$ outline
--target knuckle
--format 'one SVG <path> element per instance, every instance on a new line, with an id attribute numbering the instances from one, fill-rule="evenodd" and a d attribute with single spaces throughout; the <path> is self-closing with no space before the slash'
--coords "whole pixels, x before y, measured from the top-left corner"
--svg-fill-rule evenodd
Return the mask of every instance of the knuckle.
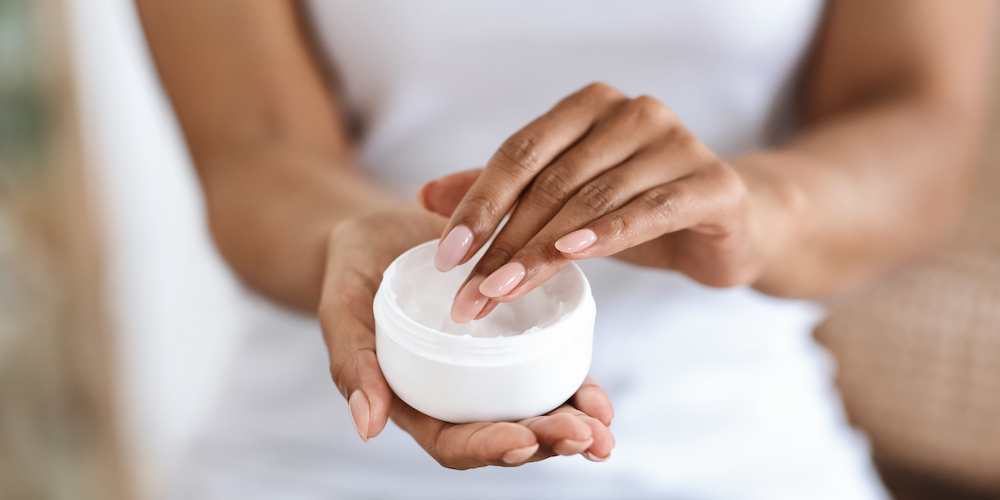
<path id="1" fill-rule="evenodd" d="M 747 187 L 738 173 L 727 165 L 720 161 L 713 161 L 700 175 L 704 182 L 711 186 L 711 196 L 714 206 L 721 210 L 720 214 L 734 215 L 742 209 L 747 198 Z M 732 228 L 728 228 L 723 223 L 721 228 L 723 233 L 731 232 Z"/>
<path id="2" fill-rule="evenodd" d="M 650 124 L 661 126 L 672 124 L 676 122 L 676 116 L 670 108 L 658 100 L 648 95 L 642 95 L 632 100 L 628 110 L 631 114 L 633 118 L 641 123 Z"/>
<path id="3" fill-rule="evenodd" d="M 670 149 L 687 158 L 692 158 L 697 161 L 708 158 L 711 153 L 696 137 L 684 128 L 676 127 L 670 135 Z"/>
<path id="4" fill-rule="evenodd" d="M 474 191 L 470 191 L 466 204 L 462 211 L 464 215 L 455 222 L 458 224 L 463 224 L 470 228 L 475 234 L 483 234 L 489 231 L 490 227 L 485 227 L 489 224 L 500 219 L 504 214 L 505 210 L 496 199 L 482 192 Z"/>
<path id="5" fill-rule="evenodd" d="M 582 89 L 580 93 L 596 99 L 607 101 L 617 100 L 623 98 L 623 94 L 606 83 L 600 82 L 592 82 Z"/>
<path id="6" fill-rule="evenodd" d="M 725 206 L 736 208 L 740 207 L 747 198 L 747 188 L 737 173 L 730 168 L 722 167 L 719 176 L 720 180 L 719 197 Z"/>
<path id="7" fill-rule="evenodd" d="M 573 181 L 566 168 L 549 168 L 544 170 L 537 176 L 529 189 L 525 199 L 533 201 L 547 207 L 561 206 L 572 195 L 574 188 Z"/>
<path id="8" fill-rule="evenodd" d="M 505 174 L 517 178 L 522 178 L 526 176 L 531 176 L 542 167 L 541 140 L 536 133 L 526 130 L 522 130 L 505 141 L 497 151 L 497 155 L 503 160 L 499 164 Z"/>
<path id="9" fill-rule="evenodd" d="M 528 244 L 523 251 L 518 254 L 518 261 L 530 264 L 532 274 L 546 274 L 551 263 L 564 259 L 563 255 L 554 246 L 555 239 L 549 238 L 539 239 Z"/>
<path id="10" fill-rule="evenodd" d="M 674 184 L 653 189 L 642 194 L 639 201 L 644 204 L 651 216 L 659 220 L 672 218 L 679 212 L 679 199 L 683 197 L 683 188 Z"/>
<path id="11" fill-rule="evenodd" d="M 615 240 L 627 241 L 631 235 L 637 233 L 639 229 L 639 225 L 638 221 L 631 218 L 616 214 L 608 220 L 608 239 Z"/>
<path id="12" fill-rule="evenodd" d="M 616 205 L 618 200 L 617 191 L 614 187 L 606 181 L 602 180 L 596 180 L 589 183 L 581 189 L 578 195 L 579 200 L 582 205 L 593 212 L 602 214 L 611 211 Z"/>

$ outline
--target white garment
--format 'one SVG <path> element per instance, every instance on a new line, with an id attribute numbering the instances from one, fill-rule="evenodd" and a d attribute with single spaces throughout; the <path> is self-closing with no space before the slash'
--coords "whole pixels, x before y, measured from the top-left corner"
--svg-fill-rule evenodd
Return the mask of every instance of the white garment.
<path id="1" fill-rule="evenodd" d="M 886 497 L 871 466 L 864 440 L 849 428 L 831 382 L 832 364 L 809 334 L 821 313 L 810 303 L 770 298 L 747 288 L 722 290 L 703 287 L 676 273 L 634 267 L 608 259 L 583 262 L 599 307 L 592 374 L 609 393 L 615 406 L 614 432 L 617 444 L 608 463 L 590 463 L 579 457 L 557 458 L 515 469 L 491 468 L 460 472 L 442 469 L 394 425 L 364 446 L 353 432 L 346 405 L 329 380 L 323 343 L 314 320 L 297 317 L 258 300 L 248 305 L 253 324 L 218 419 L 198 445 L 175 492 L 177 498 L 652 498 L 869 499 Z M 723 156 L 738 155 L 773 143 L 787 124 L 797 72 L 823 8 L 818 0 L 658 2 L 313 0 L 310 9 L 317 32 L 341 81 L 345 102 L 360 121 L 362 163 L 375 179 L 402 192 L 450 172 L 484 164 L 502 140 L 573 91 L 592 81 L 603 81 L 631 95 L 649 94 L 670 106 L 698 137 Z"/>

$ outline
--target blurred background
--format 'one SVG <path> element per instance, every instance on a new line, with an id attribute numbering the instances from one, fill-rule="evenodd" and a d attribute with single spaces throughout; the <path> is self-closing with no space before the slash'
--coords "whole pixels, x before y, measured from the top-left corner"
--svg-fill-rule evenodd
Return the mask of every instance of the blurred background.
<path id="1" fill-rule="evenodd" d="M 196 178 L 170 107 L 160 87 L 133 6 L 129 0 L 0 0 L 0 498 L 157 498 L 216 399 L 239 329 L 241 288 L 211 244 Z M 884 480 L 900 499 L 959 499 L 1000 498 L 1000 195 L 1000 106 L 995 98 L 979 179 L 966 215 L 936 247 L 879 282 L 827 301 L 831 314 L 815 333 L 837 358 L 841 391 L 853 423 L 868 433 Z"/>

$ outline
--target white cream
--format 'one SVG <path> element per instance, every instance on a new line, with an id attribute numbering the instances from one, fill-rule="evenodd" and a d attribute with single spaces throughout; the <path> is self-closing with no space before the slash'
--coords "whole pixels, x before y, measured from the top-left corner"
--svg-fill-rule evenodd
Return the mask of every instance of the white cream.
<path id="1" fill-rule="evenodd" d="M 447 273 L 438 272 L 432 263 L 437 244 L 436 240 L 415 247 L 397 258 L 386 271 L 375 299 L 376 349 L 380 365 L 389 385 L 401 399 L 425 414 L 450 422 L 517 420 L 548 412 L 567 400 L 579 387 L 588 372 L 591 358 L 593 326 L 596 311 L 587 279 L 575 264 L 568 266 L 542 285 L 518 300 L 501 304 L 483 319 L 460 325 L 450 320 L 450 308 L 456 292 L 479 257 Z"/>
<path id="2" fill-rule="evenodd" d="M 433 264 L 433 250 L 429 247 L 400 259 L 395 263 L 397 275 L 403 278 L 394 280 L 390 285 L 396 297 L 397 305 L 407 317 L 426 327 L 442 332 L 460 336 L 483 337 L 511 336 L 531 333 L 549 327 L 578 306 L 582 297 L 583 282 L 570 273 L 559 274 L 514 302 L 500 304 L 485 318 L 462 324 L 455 323 L 450 317 L 450 310 L 455 294 L 481 256 L 483 250 L 468 262 L 446 273 L 439 272 Z"/>

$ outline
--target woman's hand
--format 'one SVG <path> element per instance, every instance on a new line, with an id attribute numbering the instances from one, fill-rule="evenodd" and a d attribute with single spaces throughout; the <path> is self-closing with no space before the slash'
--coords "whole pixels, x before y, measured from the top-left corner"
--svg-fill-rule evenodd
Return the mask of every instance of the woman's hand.
<path id="1" fill-rule="evenodd" d="M 451 318 L 462 323 L 486 315 L 497 302 L 513 301 L 547 280 L 572 260 L 612 255 L 643 265 L 677 270 L 704 284 L 715 286 L 746 285 L 758 280 L 764 270 L 770 247 L 764 243 L 759 222 L 766 205 L 752 198 L 746 173 L 740 173 L 695 138 L 665 105 L 648 96 L 631 99 L 604 84 L 593 84 L 559 102 L 554 108 L 506 140 L 484 169 L 464 172 L 429 183 L 421 190 L 421 202 L 430 210 L 449 217 L 435 263 L 444 272 L 466 261 L 488 240 L 509 212 L 510 218 L 472 272 L 455 301 Z"/>
<path id="2" fill-rule="evenodd" d="M 589 377 L 569 403 L 546 415 L 515 422 L 451 424 L 424 415 L 405 404 L 393 394 L 382 374 L 376 356 L 372 304 L 383 272 L 394 259 L 406 250 L 439 235 L 446 220 L 414 206 L 392 208 L 344 221 L 331 233 L 325 279 L 319 314 L 330 356 L 332 376 L 342 394 L 348 399 L 353 423 L 364 441 L 381 433 L 389 417 L 413 437 L 429 454 L 445 467 L 463 469 L 492 465 L 517 465 L 558 455 L 582 454 L 590 460 L 601 461 L 610 455 L 614 440 L 609 430 L 613 411 L 607 395 Z"/>

